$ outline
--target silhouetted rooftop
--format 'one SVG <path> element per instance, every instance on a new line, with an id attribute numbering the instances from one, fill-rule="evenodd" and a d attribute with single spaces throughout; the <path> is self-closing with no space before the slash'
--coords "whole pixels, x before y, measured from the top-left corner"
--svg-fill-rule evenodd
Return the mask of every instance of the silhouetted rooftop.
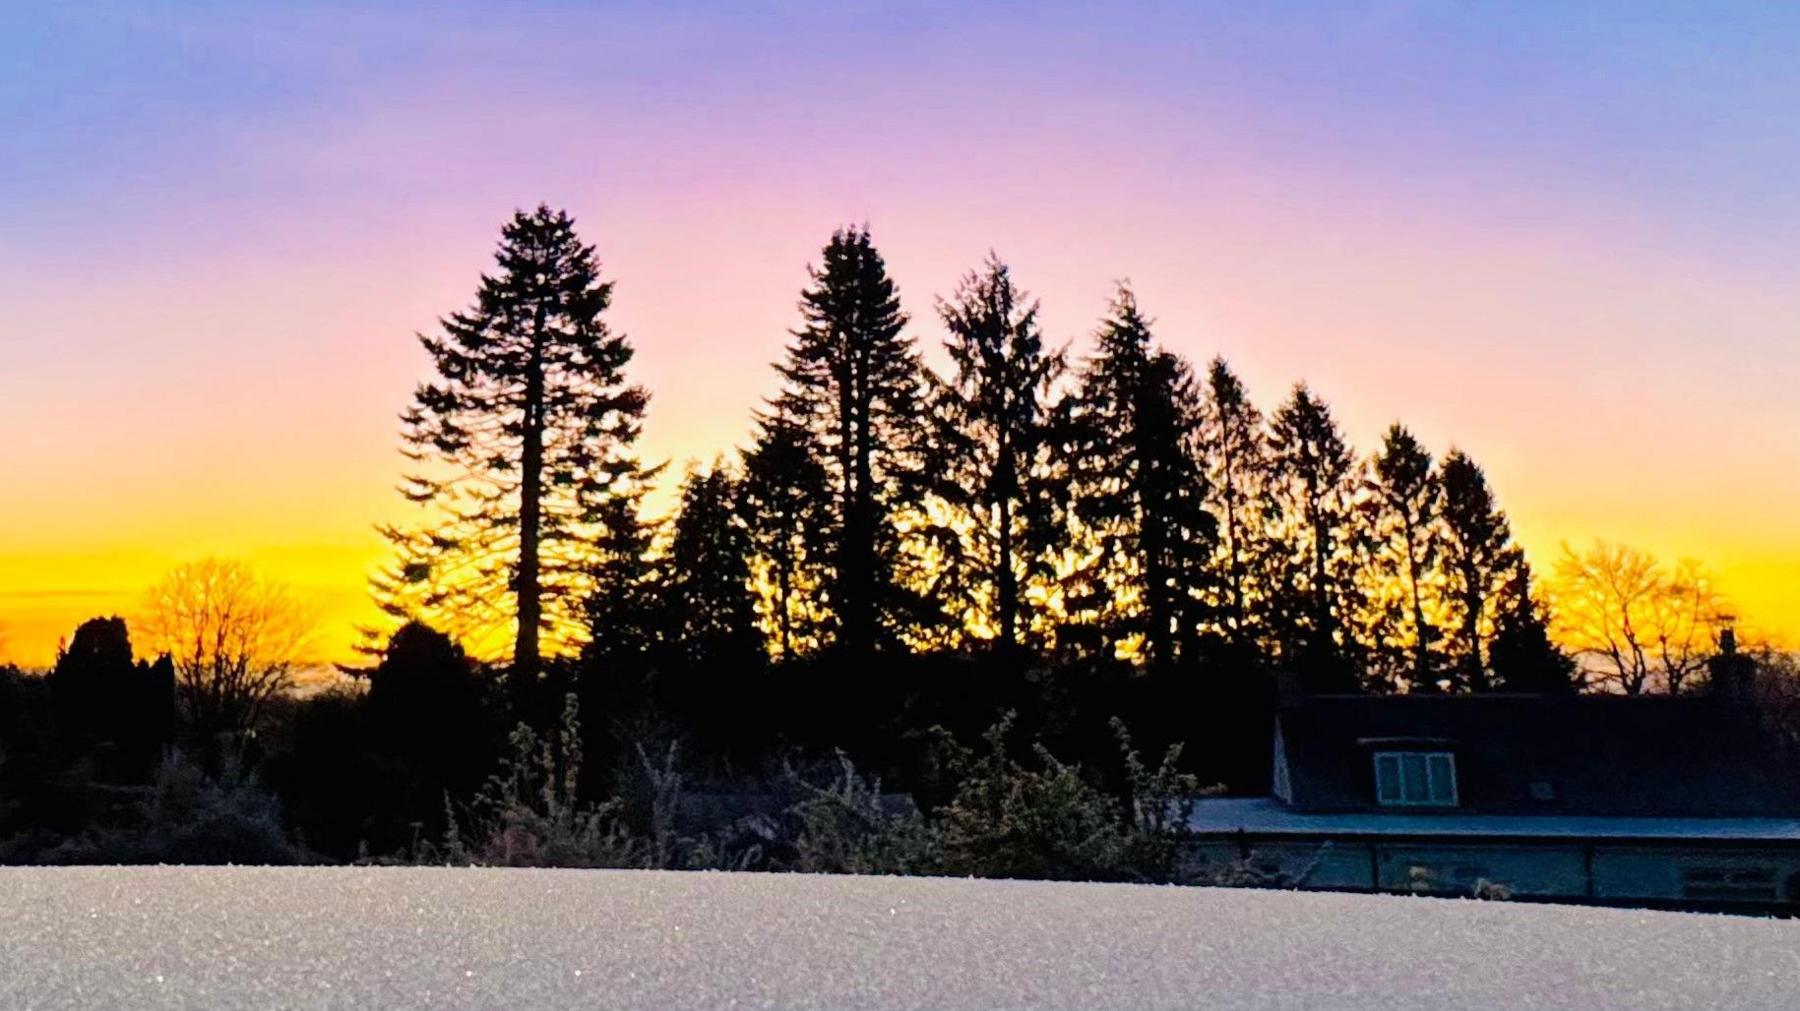
<path id="1" fill-rule="evenodd" d="M 1652 817 L 1800 816 L 1800 779 L 1751 709 L 1704 696 L 1668 697 L 1487 695 L 1471 696 L 1313 696 L 1278 713 L 1276 743 L 1277 780 L 1285 779 L 1289 806 L 1302 811 L 1375 810 L 1372 752 L 1393 748 L 1443 749 L 1456 755 L 1457 811 L 1496 814 L 1549 814 Z"/>

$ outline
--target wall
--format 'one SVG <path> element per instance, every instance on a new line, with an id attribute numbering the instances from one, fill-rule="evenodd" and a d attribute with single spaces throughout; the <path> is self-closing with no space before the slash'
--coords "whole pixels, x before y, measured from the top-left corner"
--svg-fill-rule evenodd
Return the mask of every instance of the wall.
<path id="1" fill-rule="evenodd" d="M 1558 841 L 1545 842 L 1346 838 L 1332 839 L 1274 838 L 1261 841 L 1248 836 L 1209 836 L 1195 842 L 1192 853 L 1204 872 L 1218 873 L 1222 883 L 1263 883 L 1311 889 L 1379 891 L 1502 897 L 1571 899 L 1576 901 L 1669 903 L 1706 907 L 1742 905 L 1800 904 L 1800 846 Z"/>

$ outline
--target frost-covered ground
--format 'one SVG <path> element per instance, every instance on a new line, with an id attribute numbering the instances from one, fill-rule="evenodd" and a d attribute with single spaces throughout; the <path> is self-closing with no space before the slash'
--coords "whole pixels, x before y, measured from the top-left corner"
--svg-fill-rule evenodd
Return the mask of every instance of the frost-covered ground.
<path id="1" fill-rule="evenodd" d="M 77 868 L 0 870 L 0 1008 L 375 1007 L 1065 1007 L 1070 1008 L 1247 1007 L 1426 1008 L 1454 1007 L 1667 1008 L 1800 1006 L 1800 923 L 1733 917 L 1334 894 L 958 880 L 549 870 Z"/>

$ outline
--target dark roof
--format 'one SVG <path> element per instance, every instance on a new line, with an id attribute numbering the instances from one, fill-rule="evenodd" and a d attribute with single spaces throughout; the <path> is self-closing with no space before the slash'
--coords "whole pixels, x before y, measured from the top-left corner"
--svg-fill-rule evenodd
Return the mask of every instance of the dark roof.
<path id="1" fill-rule="evenodd" d="M 1763 730 L 1753 710 L 1705 697 L 1543 696 L 1414 696 L 1313 696 L 1281 711 L 1277 717 L 1278 780 L 1283 757 L 1290 805 L 1298 810 L 1351 811 L 1375 808 L 1371 751 L 1407 747 L 1455 752 L 1460 807 L 1463 811 L 1654 817 L 1734 817 L 1800 814 L 1800 780 L 1793 762 Z"/>

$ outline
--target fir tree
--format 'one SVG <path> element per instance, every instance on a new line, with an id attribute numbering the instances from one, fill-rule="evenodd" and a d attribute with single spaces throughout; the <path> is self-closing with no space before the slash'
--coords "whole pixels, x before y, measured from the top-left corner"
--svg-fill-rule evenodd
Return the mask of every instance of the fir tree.
<path id="1" fill-rule="evenodd" d="M 535 682 L 545 647 L 563 651 L 581 640 L 583 606 L 595 585 L 596 543 L 635 534 L 615 528 L 647 476 L 632 453 L 649 395 L 624 380 L 633 349 L 601 319 L 613 287 L 601 279 L 593 248 L 581 242 L 568 215 L 542 207 L 517 214 L 504 226 L 493 275 L 483 275 L 473 307 L 444 318 L 439 335 L 420 337 L 438 377 L 419 386 L 412 406 L 402 415 L 404 453 L 417 467 L 403 482 L 402 493 L 427 513 L 417 526 L 384 528 L 399 557 L 373 584 L 380 604 L 397 619 L 422 619 L 478 638 L 509 626 L 515 684 Z"/>
<path id="2" fill-rule="evenodd" d="M 1510 525 L 1504 512 L 1498 509 L 1483 470 L 1461 451 L 1452 449 L 1441 464 L 1443 569 L 1455 623 L 1448 649 L 1453 677 L 1461 690 L 1479 692 L 1491 689 L 1486 642 L 1493 637 L 1497 606 L 1523 564 L 1522 552 L 1511 540 Z"/>
<path id="3" fill-rule="evenodd" d="M 1269 494 L 1270 459 L 1262 415 L 1250 400 L 1244 386 L 1222 358 L 1214 358 L 1208 369 L 1202 422 L 1199 432 L 1200 454 L 1205 466 L 1209 506 L 1219 525 L 1217 576 L 1219 621 L 1226 638 L 1241 647 L 1254 644 L 1262 633 L 1262 604 L 1270 593 L 1264 573 L 1268 563 L 1272 504 Z"/>
<path id="4" fill-rule="evenodd" d="M 150 776 L 173 735 L 176 706 L 174 668 L 168 655 L 162 655 L 153 663 L 135 659 L 126 621 L 116 617 L 90 619 L 78 626 L 70 640 L 59 648 L 55 664 L 44 679 L 51 698 L 54 729 L 64 747 L 94 755 L 95 772 L 102 780 L 141 782 Z"/>
<path id="5" fill-rule="evenodd" d="M 1314 691 L 1352 691 L 1359 685 L 1359 664 L 1349 622 L 1363 607 L 1359 576 L 1366 545 L 1355 516 L 1360 498 L 1361 468 L 1325 404 L 1300 383 L 1272 419 L 1269 436 L 1272 493 L 1281 518 L 1280 576 L 1277 592 L 1278 650 L 1281 661 L 1297 673 L 1303 685 Z"/>
<path id="6" fill-rule="evenodd" d="M 775 406 L 798 426 L 807 448 L 826 474 L 830 490 L 823 518 L 831 542 L 827 595 L 837 619 L 839 645 L 852 656 L 867 654 L 898 622 L 893 613 L 904 604 L 895 579 L 899 540 L 892 513 L 913 499 L 918 484 L 922 373 L 914 343 L 902 333 L 907 321 L 893 283 L 867 229 L 847 228 L 834 233 L 800 298 L 802 321 L 778 368 L 786 384 Z"/>
<path id="7" fill-rule="evenodd" d="M 964 600 L 951 603 L 966 623 L 986 624 L 1002 649 L 1022 645 L 1030 623 L 1025 616 L 1027 586 L 1052 574 L 1050 551 L 1058 543 L 1059 480 L 1047 471 L 1055 445 L 1053 398 L 1066 364 L 1062 351 L 1046 351 L 1038 323 L 1038 305 L 1014 285 L 1008 268 L 992 255 L 982 270 L 967 276 L 952 300 L 940 300 L 939 312 L 950 334 L 944 344 L 954 368 L 950 379 L 934 379 L 932 491 L 960 518 L 952 522 L 961 548 L 942 563 L 966 569 L 951 585 L 962 587 Z"/>
<path id="8" fill-rule="evenodd" d="M 1366 507 L 1376 544 L 1375 562 L 1382 598 L 1380 653 L 1399 649 L 1408 657 L 1404 665 L 1390 665 L 1380 672 L 1390 688 L 1403 677 L 1414 691 L 1435 686 L 1438 680 L 1438 628 L 1427 616 L 1427 597 L 1435 591 L 1426 584 L 1434 578 L 1440 546 L 1438 522 L 1444 492 L 1430 454 L 1407 429 L 1395 422 L 1385 433 L 1382 448 L 1373 456 Z"/>
<path id="9" fill-rule="evenodd" d="M 1548 632 L 1549 621 L 1531 591 L 1531 569 L 1521 558 L 1513 568 L 1500 603 L 1495 632 L 1489 650 L 1489 661 L 1496 689 L 1509 692 L 1559 694 L 1575 692 L 1580 688 L 1576 661 L 1553 643 Z"/>
<path id="10" fill-rule="evenodd" d="M 829 547 L 824 534 L 830 481 L 821 463 L 811 454 L 808 434 L 783 413 L 762 417 L 757 442 L 744 455 L 744 474 L 740 501 L 754 553 L 754 575 L 763 590 L 761 606 L 778 657 L 790 660 L 805 648 L 817 645 L 822 633 L 817 593 Z"/>
<path id="11" fill-rule="evenodd" d="M 582 653 L 584 679 L 619 679 L 633 686 L 647 678 L 654 663 L 656 648 L 668 640 L 665 575 L 652 556 L 661 525 L 642 519 L 642 498 L 646 490 L 640 485 L 602 501 L 595 515 L 601 533 L 590 545 L 586 569 L 590 585 L 584 610 L 588 633 Z"/>
<path id="12" fill-rule="evenodd" d="M 671 614 L 667 623 L 688 664 L 743 663 L 761 652 L 749 562 L 752 552 L 749 532 L 739 506 L 740 483 L 717 461 L 711 469 L 690 471 L 683 483 L 666 560 L 667 576 L 664 604 Z"/>
<path id="13" fill-rule="evenodd" d="M 1193 450 L 1200 419 L 1199 395 L 1188 366 L 1177 356 L 1154 347 L 1149 321 L 1141 314 L 1131 289 L 1121 285 L 1097 336 L 1097 353 L 1086 362 L 1072 406 L 1071 439 L 1075 515 L 1097 542 L 1099 572 L 1089 592 L 1101 599 L 1103 610 L 1123 599 L 1138 601 L 1130 611 L 1106 621 L 1114 636 L 1141 634 L 1146 661 L 1162 666 L 1176 659 L 1179 642 L 1192 637 L 1199 625 L 1198 596 L 1215 539 L 1216 523 L 1205 508 L 1206 482 Z"/>

